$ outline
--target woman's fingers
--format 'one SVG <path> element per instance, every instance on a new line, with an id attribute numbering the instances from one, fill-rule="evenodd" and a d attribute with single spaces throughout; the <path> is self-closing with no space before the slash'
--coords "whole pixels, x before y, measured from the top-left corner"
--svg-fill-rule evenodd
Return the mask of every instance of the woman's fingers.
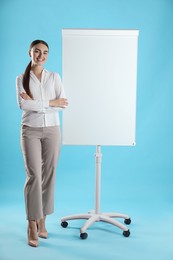
<path id="1" fill-rule="evenodd" d="M 31 97 L 25 93 L 23 92 L 19 95 L 25 100 L 31 100 Z"/>
<path id="2" fill-rule="evenodd" d="M 58 99 L 58 102 L 60 107 L 64 107 L 68 106 L 68 100 L 65 98 L 62 98 Z"/>

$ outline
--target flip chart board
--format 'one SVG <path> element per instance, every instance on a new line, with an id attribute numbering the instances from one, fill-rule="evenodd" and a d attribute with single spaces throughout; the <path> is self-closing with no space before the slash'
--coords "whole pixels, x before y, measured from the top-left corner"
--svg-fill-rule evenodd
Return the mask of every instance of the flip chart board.
<path id="1" fill-rule="evenodd" d="M 69 107 L 63 112 L 62 123 L 62 143 L 65 145 L 124 145 L 130 146 L 135 145 L 136 139 L 136 92 L 137 68 L 138 30 L 107 30 L 85 29 L 62 29 L 62 79 L 66 94 L 69 101 Z"/>

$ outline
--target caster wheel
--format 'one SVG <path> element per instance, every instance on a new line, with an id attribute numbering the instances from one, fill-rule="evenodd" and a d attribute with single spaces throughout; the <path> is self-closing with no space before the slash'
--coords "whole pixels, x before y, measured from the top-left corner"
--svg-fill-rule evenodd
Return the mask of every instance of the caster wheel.
<path id="1" fill-rule="evenodd" d="M 81 233 L 80 236 L 81 239 L 86 239 L 88 236 L 88 234 L 86 233 Z"/>
<path id="2" fill-rule="evenodd" d="M 61 226 L 64 228 L 66 228 L 68 226 L 68 222 L 64 221 L 65 222 L 61 222 Z"/>
<path id="3" fill-rule="evenodd" d="M 129 237 L 130 235 L 130 231 L 128 229 L 127 231 L 123 231 L 123 235 L 126 237 Z"/>
<path id="4" fill-rule="evenodd" d="M 125 218 L 124 223 L 128 225 L 131 223 L 131 219 L 129 218 L 127 219 L 126 220 Z"/>

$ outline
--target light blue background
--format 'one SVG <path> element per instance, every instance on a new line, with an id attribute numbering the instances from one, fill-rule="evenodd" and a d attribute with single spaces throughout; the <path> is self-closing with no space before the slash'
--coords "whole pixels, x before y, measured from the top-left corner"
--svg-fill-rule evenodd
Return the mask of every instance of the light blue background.
<path id="1" fill-rule="evenodd" d="M 62 0 L 37 1 L 13 0 L 0 0 L 0 32 L 1 65 L 0 88 L 1 92 L 0 111 L 0 159 L 1 165 L 0 172 L 1 231 L 0 242 L 3 247 L 0 254 L 0 259 L 4 260 L 21 259 L 58 259 L 62 260 L 95 259 L 146 259 L 169 260 L 173 259 L 173 142 L 172 134 L 173 118 L 173 0 L 167 0 Z M 23 195 L 23 187 L 25 179 L 24 165 L 19 142 L 21 112 L 16 105 L 15 79 L 18 74 L 22 73 L 29 61 L 28 50 L 30 42 L 38 38 L 43 39 L 49 43 L 50 49 L 49 59 L 45 67 L 49 70 L 62 72 L 61 37 L 61 28 L 140 29 L 139 37 L 137 95 L 137 147 L 103 147 L 101 207 L 103 211 L 120 211 L 128 214 L 132 217 L 131 234 L 130 238 L 124 238 L 119 230 L 108 224 L 97 223 L 88 230 L 89 238 L 84 241 L 78 239 L 80 227 L 83 223 L 79 221 L 69 222 L 69 229 L 62 229 L 59 225 L 62 216 L 74 213 L 83 213 L 94 207 L 95 163 L 94 159 L 95 147 L 75 146 L 63 146 L 57 171 L 55 214 L 49 218 L 50 240 L 41 241 L 38 249 L 29 248 L 26 244 L 26 226 Z"/>

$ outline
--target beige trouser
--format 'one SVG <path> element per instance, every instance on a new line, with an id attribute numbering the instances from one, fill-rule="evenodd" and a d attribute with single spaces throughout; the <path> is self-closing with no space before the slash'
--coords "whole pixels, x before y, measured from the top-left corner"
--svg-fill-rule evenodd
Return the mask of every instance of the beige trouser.
<path id="1" fill-rule="evenodd" d="M 53 213 L 54 209 L 54 189 L 55 179 L 56 165 L 58 160 L 60 148 L 60 126 L 46 127 L 34 127 L 22 126 L 21 131 L 21 146 L 25 164 L 26 172 L 26 181 L 24 191 L 25 197 L 26 211 L 27 219 L 32 220 L 41 219 L 45 215 Z"/>

